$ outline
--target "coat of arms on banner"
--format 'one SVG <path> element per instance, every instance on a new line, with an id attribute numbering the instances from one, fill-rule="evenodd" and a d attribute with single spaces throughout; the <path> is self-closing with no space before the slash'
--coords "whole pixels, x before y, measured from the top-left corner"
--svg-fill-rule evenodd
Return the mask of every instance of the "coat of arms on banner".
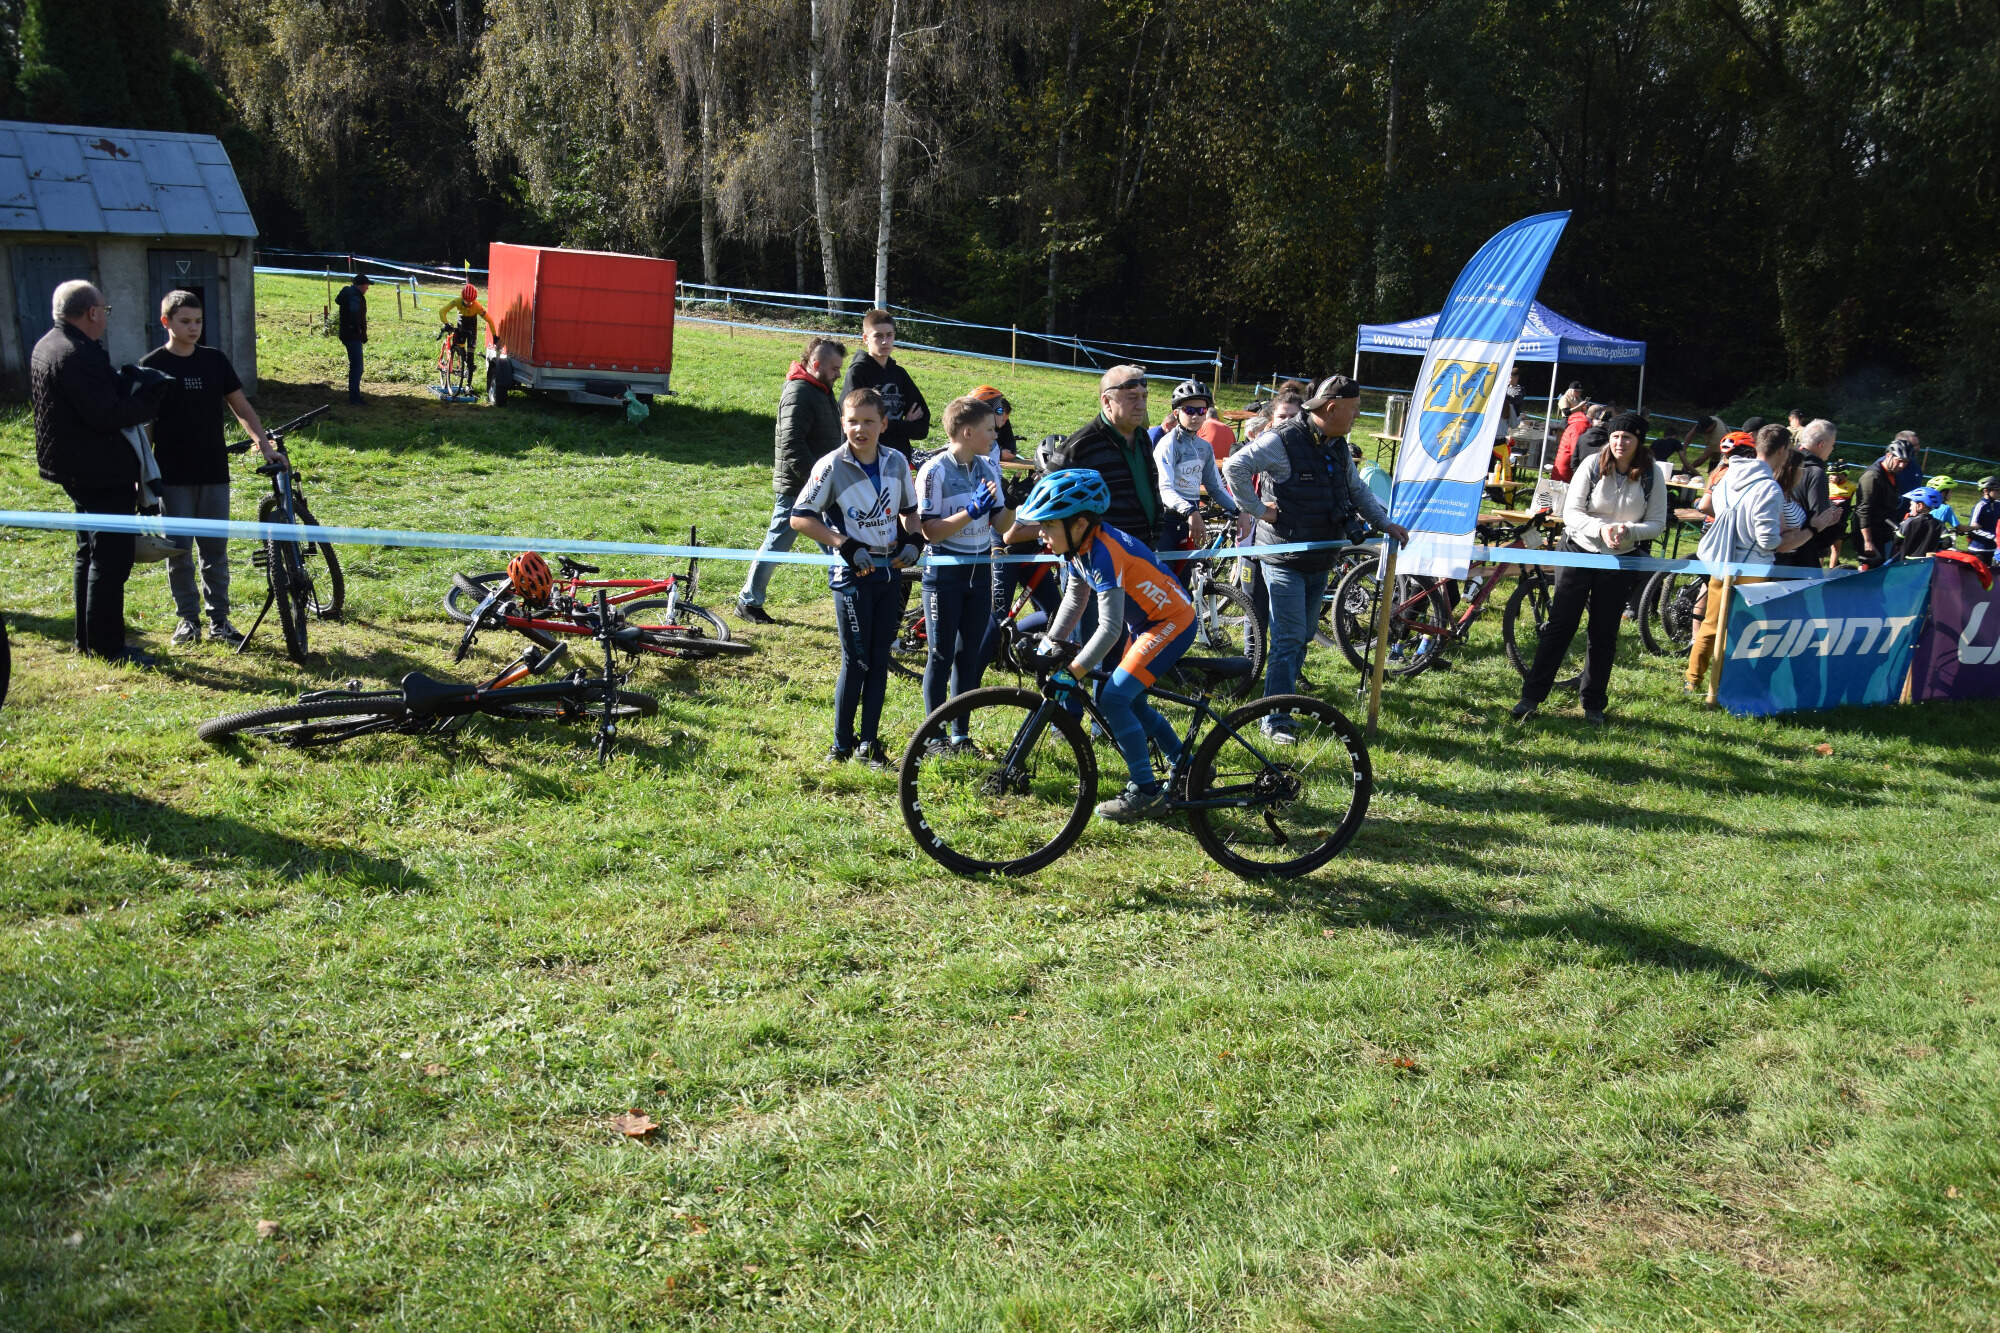
<path id="1" fill-rule="evenodd" d="M 1425 452 L 1440 462 L 1447 462 L 1479 438 L 1477 430 L 1498 375 L 1498 365 L 1488 362 L 1440 359 L 1435 368 L 1430 393 L 1426 396 L 1419 417 L 1419 437 Z"/>

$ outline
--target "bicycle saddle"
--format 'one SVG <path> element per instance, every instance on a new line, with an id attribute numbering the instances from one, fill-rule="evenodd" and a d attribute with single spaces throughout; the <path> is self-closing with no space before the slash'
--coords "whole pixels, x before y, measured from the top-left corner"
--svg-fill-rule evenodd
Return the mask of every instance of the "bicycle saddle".
<path id="1" fill-rule="evenodd" d="M 573 576 L 598 573 L 600 568 L 578 562 L 566 556 L 558 556 L 558 564 L 565 576 Z"/>
<path id="2" fill-rule="evenodd" d="M 398 683 L 404 695 L 405 706 L 411 713 L 427 713 L 448 702 L 462 698 L 470 692 L 462 683 L 440 681 L 421 672 L 410 672 Z"/>
<path id="3" fill-rule="evenodd" d="M 1175 665 L 1221 679 L 1243 678 L 1252 674 L 1252 664 L 1248 658 L 1239 656 L 1208 657 L 1184 656 Z"/>

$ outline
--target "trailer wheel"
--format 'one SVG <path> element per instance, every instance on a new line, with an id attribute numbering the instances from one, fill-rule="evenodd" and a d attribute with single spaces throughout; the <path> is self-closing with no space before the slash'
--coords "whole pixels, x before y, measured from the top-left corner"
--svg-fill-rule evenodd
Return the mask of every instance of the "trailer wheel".
<path id="1" fill-rule="evenodd" d="M 488 366 L 486 393 L 487 402 L 491 406 L 498 407 L 504 405 L 508 390 L 511 386 L 511 375 L 503 365 L 497 362 L 490 362 Z"/>

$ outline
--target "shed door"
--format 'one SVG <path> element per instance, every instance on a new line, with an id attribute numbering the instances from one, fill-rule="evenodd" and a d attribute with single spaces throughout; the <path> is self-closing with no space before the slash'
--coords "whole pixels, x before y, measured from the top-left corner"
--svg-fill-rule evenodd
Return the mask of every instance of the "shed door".
<path id="1" fill-rule="evenodd" d="M 52 326 L 52 299 L 55 288 L 63 282 L 74 279 L 94 279 L 89 251 L 80 245 L 20 245 L 12 248 L 16 315 L 22 350 L 22 371 L 25 376 L 35 345 Z"/>
<path id="2" fill-rule="evenodd" d="M 173 290 L 190 290 L 200 296 L 204 306 L 205 328 L 202 342 L 228 353 L 230 349 L 227 305 L 219 278 L 218 256 L 212 251 L 152 250 L 148 252 L 150 301 L 147 320 L 149 349 L 166 343 L 166 330 L 159 324 L 157 313 L 164 298 Z"/>

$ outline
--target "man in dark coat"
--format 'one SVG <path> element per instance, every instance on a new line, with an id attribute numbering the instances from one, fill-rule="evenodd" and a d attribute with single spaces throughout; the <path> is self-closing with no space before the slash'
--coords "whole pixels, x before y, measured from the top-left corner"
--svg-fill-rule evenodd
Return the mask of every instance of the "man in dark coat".
<path id="1" fill-rule="evenodd" d="M 1147 431 L 1150 421 L 1144 368 L 1128 365 L 1110 368 L 1100 378 L 1100 413 L 1049 453 L 1046 469 L 1080 468 L 1098 471 L 1109 488 L 1111 503 L 1102 520 L 1157 551 L 1162 504 L 1158 472 Z"/>
<path id="2" fill-rule="evenodd" d="M 346 350 L 348 359 L 348 400 L 350 404 L 361 404 L 363 400 L 360 390 L 362 371 L 362 349 L 368 339 L 367 293 L 372 281 L 366 273 L 359 273 L 334 296 L 338 314 L 338 335 Z"/>
<path id="3" fill-rule="evenodd" d="M 1860 546 L 1860 562 L 1863 568 L 1874 568 L 1888 559 L 1897 528 L 1907 509 L 1906 492 L 1923 483 L 1914 461 L 1915 433 L 1906 431 L 1898 434 L 1886 448 L 1884 456 L 1865 471 L 1856 488 L 1856 523 Z"/>
<path id="4" fill-rule="evenodd" d="M 113 367 L 102 342 L 111 309 L 95 285 L 78 279 L 57 286 L 53 299 L 54 326 L 35 345 L 30 360 L 30 393 L 34 416 L 37 466 L 41 478 L 62 486 L 80 513 L 132 515 L 137 512 L 138 456 L 123 429 L 149 421 L 156 413 L 168 387 L 164 376 L 135 390 Z M 78 531 L 74 569 L 75 642 L 79 651 L 149 666 L 156 662 L 150 655 L 126 646 L 123 591 L 133 563 L 134 539 L 131 533 Z"/>
<path id="5" fill-rule="evenodd" d="M 793 507 L 816 460 L 838 448 L 842 440 L 840 412 L 832 391 L 847 351 L 842 344 L 822 336 L 810 339 L 801 360 L 791 363 L 777 410 L 774 439 L 773 512 L 760 550 L 790 551 L 798 534 L 791 524 Z M 764 608 L 768 585 L 777 565 L 753 560 L 735 604 L 738 617 L 756 624 L 772 624 L 772 618 Z"/>

